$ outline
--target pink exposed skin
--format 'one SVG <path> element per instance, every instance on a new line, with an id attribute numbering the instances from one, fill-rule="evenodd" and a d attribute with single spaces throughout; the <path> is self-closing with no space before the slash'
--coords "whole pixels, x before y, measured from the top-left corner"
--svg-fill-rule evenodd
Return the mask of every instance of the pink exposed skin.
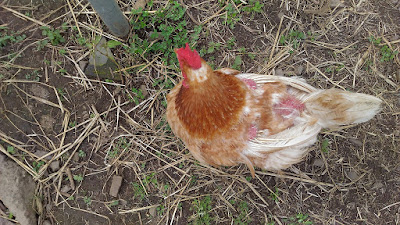
<path id="1" fill-rule="evenodd" d="M 246 83 L 247 86 L 254 90 L 255 89 L 257 88 L 257 85 L 255 81 L 251 79 L 248 79 L 245 78 L 241 79 L 241 80 Z"/>
<path id="2" fill-rule="evenodd" d="M 295 111 L 296 111 L 300 112 L 304 110 L 305 106 L 304 105 L 301 101 L 294 97 L 294 96 L 291 95 L 280 101 L 280 103 L 275 106 L 275 109 L 278 114 L 285 116 L 287 116 L 291 114 Z"/>
<path id="3" fill-rule="evenodd" d="M 250 140 L 254 139 L 257 135 L 258 128 L 257 130 L 257 128 L 254 124 L 249 128 L 248 135 L 249 140 Z"/>

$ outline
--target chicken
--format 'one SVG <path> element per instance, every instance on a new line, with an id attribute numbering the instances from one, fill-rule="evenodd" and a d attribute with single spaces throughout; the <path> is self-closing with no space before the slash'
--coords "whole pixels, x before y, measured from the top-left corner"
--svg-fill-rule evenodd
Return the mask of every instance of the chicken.
<path id="1" fill-rule="evenodd" d="M 231 166 L 243 163 L 247 165 L 254 178 L 255 172 L 254 167 L 277 171 L 285 169 L 301 161 L 308 151 L 307 147 L 317 142 L 317 136 L 322 128 L 331 128 L 343 125 L 365 122 L 371 119 L 380 111 L 381 100 L 369 95 L 358 93 L 353 93 L 337 89 L 320 90 L 308 85 L 303 79 L 294 77 L 283 77 L 243 73 L 233 69 L 224 68 L 214 71 L 199 55 L 186 44 L 186 48 L 175 49 L 183 76 L 183 80 L 174 87 L 167 96 L 167 120 L 174 134 L 181 139 L 194 157 L 202 163 L 214 166 Z"/>

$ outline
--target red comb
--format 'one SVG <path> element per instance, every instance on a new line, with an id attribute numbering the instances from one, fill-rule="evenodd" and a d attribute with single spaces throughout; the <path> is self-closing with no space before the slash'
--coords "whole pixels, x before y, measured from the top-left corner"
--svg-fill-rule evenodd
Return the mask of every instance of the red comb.
<path id="1" fill-rule="evenodd" d="M 192 51 L 189 46 L 187 42 L 185 48 L 180 48 L 176 50 L 177 57 L 181 67 L 182 67 L 182 62 L 184 61 L 193 69 L 199 69 L 201 66 L 201 58 L 197 52 L 198 51 L 194 50 Z"/>

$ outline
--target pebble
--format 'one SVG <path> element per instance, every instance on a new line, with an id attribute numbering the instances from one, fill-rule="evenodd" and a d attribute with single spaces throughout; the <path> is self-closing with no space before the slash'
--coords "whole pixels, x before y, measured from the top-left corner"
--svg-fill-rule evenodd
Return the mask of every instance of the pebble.
<path id="1" fill-rule="evenodd" d="M 299 65 L 295 67 L 294 70 L 295 74 L 298 76 L 300 76 L 304 70 L 304 66 L 300 65 Z"/>
<path id="2" fill-rule="evenodd" d="M 351 170 L 347 172 L 347 175 L 350 180 L 353 181 L 357 180 L 359 176 L 353 169 L 349 169 Z"/>
<path id="3" fill-rule="evenodd" d="M 156 213 L 156 207 L 153 207 L 149 209 L 149 214 L 153 217 L 155 217 Z"/>
<path id="4" fill-rule="evenodd" d="M 122 183 L 122 176 L 120 176 L 114 175 L 112 179 L 112 181 L 109 193 L 110 193 L 111 196 L 116 197 L 117 197 L 118 193 Z"/>
<path id="5" fill-rule="evenodd" d="M 41 157 L 47 154 L 49 152 L 41 150 L 37 150 L 34 154 L 35 155 L 38 157 Z M 51 160 L 51 155 L 48 156 L 44 158 L 47 160 Z"/>
<path id="6" fill-rule="evenodd" d="M 147 98 L 149 94 L 147 90 L 147 88 L 143 83 L 141 86 L 140 84 L 140 89 L 144 97 L 145 100 Z"/>
<path id="7" fill-rule="evenodd" d="M 72 159 L 74 162 L 79 162 L 79 154 L 76 152 L 75 152 Z"/>
<path id="8" fill-rule="evenodd" d="M 361 142 L 360 140 L 353 138 L 349 138 L 349 141 L 353 144 L 360 147 L 363 146 L 362 140 Z"/>
<path id="9" fill-rule="evenodd" d="M 379 189 L 383 187 L 384 186 L 382 182 L 380 181 L 376 181 L 373 185 L 372 189 Z"/>
<path id="10" fill-rule="evenodd" d="M 45 221 L 44 220 L 42 224 L 45 225 L 52 225 L 50 221 L 46 220 Z"/>
<path id="11" fill-rule="evenodd" d="M 315 159 L 313 163 L 313 166 L 319 167 L 323 167 L 325 164 L 323 160 L 318 158 L 319 159 Z"/>
<path id="12" fill-rule="evenodd" d="M 55 172 L 59 170 L 60 166 L 60 161 L 56 160 L 56 161 L 51 162 L 49 166 L 52 172 Z"/>
<path id="13" fill-rule="evenodd" d="M 282 69 L 276 69 L 275 71 L 275 75 L 278 76 L 284 76 L 284 73 Z"/>

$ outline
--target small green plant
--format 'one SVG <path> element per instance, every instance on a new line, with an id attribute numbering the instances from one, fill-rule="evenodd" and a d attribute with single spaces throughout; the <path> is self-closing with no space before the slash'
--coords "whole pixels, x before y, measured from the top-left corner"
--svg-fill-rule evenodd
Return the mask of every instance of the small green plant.
<path id="1" fill-rule="evenodd" d="M 80 158 L 84 158 L 86 155 L 86 153 L 82 150 L 80 150 L 78 151 L 78 155 Z"/>
<path id="2" fill-rule="evenodd" d="M 65 100 L 65 93 L 63 88 L 58 88 L 56 89 L 58 94 L 59 94 L 60 100 L 63 101 Z"/>
<path id="3" fill-rule="evenodd" d="M 72 128 L 76 126 L 76 121 L 70 121 L 69 123 L 69 127 Z"/>
<path id="4" fill-rule="evenodd" d="M 86 205 L 89 206 L 90 206 L 92 202 L 91 197 L 84 196 L 83 200 Z"/>
<path id="5" fill-rule="evenodd" d="M 153 55 L 158 54 L 162 56 L 161 61 L 167 65 L 174 66 L 170 69 L 178 70 L 178 63 L 173 49 L 183 47 L 185 43 L 189 43 L 193 46 L 198 39 L 201 32 L 201 26 L 194 27 L 192 31 L 189 31 L 188 22 L 183 18 L 186 10 L 178 1 L 174 0 L 175 1 L 169 1 L 167 5 L 154 13 L 150 13 L 147 11 L 140 8 L 131 12 L 133 19 L 131 20 L 132 28 L 135 33 L 130 40 L 130 46 L 126 47 L 129 53 L 135 55 L 140 55 L 146 58 L 152 58 Z M 150 11 L 153 6 L 153 2 L 146 4 Z M 151 34 L 149 36 L 145 34 Z"/>
<path id="6" fill-rule="evenodd" d="M 78 174 L 80 175 L 73 175 L 73 179 L 76 181 L 80 182 L 84 180 L 82 179 L 84 179 L 82 175 Z"/>
<path id="7" fill-rule="evenodd" d="M 124 150 L 130 147 L 130 143 L 128 141 L 125 137 L 121 137 L 115 142 L 114 142 L 112 147 L 107 153 L 108 158 L 112 158 L 110 159 L 116 158 L 119 154 L 120 153 Z"/>
<path id="8" fill-rule="evenodd" d="M 11 154 L 15 154 L 16 152 L 13 146 L 9 145 L 7 147 L 7 152 Z"/>
<path id="9" fill-rule="evenodd" d="M 259 2 L 261 1 L 257 0 L 248 0 L 247 5 L 243 7 L 243 11 L 246 12 L 251 13 L 252 17 L 254 17 L 254 14 L 257 13 L 261 13 L 264 6 L 265 5 Z"/>
<path id="10" fill-rule="evenodd" d="M 41 76 L 39 75 L 39 71 L 37 70 L 32 71 L 31 73 L 25 74 L 25 78 L 28 80 L 39 81 Z"/>
<path id="11" fill-rule="evenodd" d="M 11 44 L 16 43 L 23 41 L 26 37 L 26 35 L 24 34 L 20 35 L 17 33 L 11 32 L 10 34 L 7 32 L 8 28 L 4 26 L 0 26 L 0 49 L 6 46 L 11 43 Z"/>
<path id="12" fill-rule="evenodd" d="M 279 41 L 280 44 L 283 45 L 292 45 L 290 46 L 294 49 L 298 49 L 300 45 L 300 44 L 306 37 L 305 33 L 301 31 L 293 30 L 291 30 L 288 35 L 282 35 Z M 290 51 L 290 53 L 293 53 L 293 51 Z"/>
<path id="13" fill-rule="evenodd" d="M 133 188 L 134 194 L 134 196 L 139 198 L 141 201 L 145 198 L 146 194 L 146 193 L 142 185 L 138 183 L 134 182 L 131 183 Z"/>
<path id="14" fill-rule="evenodd" d="M 211 198 L 210 196 L 206 196 L 201 199 L 197 199 L 192 202 L 192 206 L 190 210 L 195 211 L 196 215 L 194 216 L 196 217 L 193 223 L 195 225 L 202 225 L 206 224 L 208 225 L 212 224 L 213 219 L 210 214 L 211 208 Z"/>
<path id="15" fill-rule="evenodd" d="M 287 220 L 288 224 L 291 225 L 310 225 L 314 223 L 308 219 L 308 214 L 298 213 L 297 212 L 296 216 L 289 217 Z"/>
<path id="16" fill-rule="evenodd" d="M 278 200 L 279 194 L 279 190 L 276 186 L 275 189 L 275 191 L 274 192 L 269 195 L 271 195 L 271 199 L 276 202 L 278 202 L 279 198 Z"/>
<path id="17" fill-rule="evenodd" d="M 227 40 L 227 46 L 228 50 L 232 50 L 235 45 L 236 41 L 235 37 L 233 37 Z"/>
<path id="18" fill-rule="evenodd" d="M 34 161 L 32 164 L 33 168 L 33 170 L 37 173 L 42 166 L 43 166 L 45 162 L 44 161 L 40 161 L 38 162 Z"/>
<path id="19" fill-rule="evenodd" d="M 158 216 L 162 216 L 164 214 L 165 210 L 165 206 L 164 205 L 160 205 L 155 209 L 157 210 L 157 214 Z"/>
<path id="20" fill-rule="evenodd" d="M 389 46 L 387 45 L 381 45 L 382 39 L 380 38 L 375 38 L 374 36 L 370 36 L 369 39 L 370 42 L 374 44 L 374 45 L 378 47 L 380 46 L 380 53 L 381 57 L 380 61 L 383 62 L 389 62 L 393 60 L 395 56 L 399 53 L 396 49 L 396 51 L 391 50 Z"/>
<path id="21" fill-rule="evenodd" d="M 150 184 L 153 184 L 156 188 L 158 184 L 157 178 L 155 177 L 156 173 L 154 172 L 153 172 L 149 174 L 145 176 L 145 177 L 142 182 L 143 182 L 144 185 L 147 186 Z"/>
<path id="22" fill-rule="evenodd" d="M 40 40 L 42 41 L 38 41 L 36 45 L 36 50 L 39 51 L 43 49 L 44 49 L 44 47 L 48 44 L 48 40 Z"/>
<path id="23" fill-rule="evenodd" d="M 238 21 L 240 21 L 241 18 L 240 9 L 236 7 L 233 3 L 229 3 L 225 8 L 226 14 L 225 19 L 226 25 L 227 25 L 232 29 L 234 29 L 235 26 Z"/>
<path id="24" fill-rule="evenodd" d="M 42 30 L 42 35 L 47 37 L 50 41 L 50 43 L 54 46 L 58 45 L 65 42 L 65 40 L 63 36 L 61 35 L 61 31 L 57 29 L 55 30 L 46 26 L 43 26 L 39 28 Z"/>
<path id="25" fill-rule="evenodd" d="M 328 138 L 324 138 L 321 143 L 321 148 L 322 152 L 327 153 L 329 152 L 330 148 L 329 149 L 330 142 Z"/>
<path id="26" fill-rule="evenodd" d="M 242 63 L 242 59 L 240 55 L 237 55 L 235 58 L 234 62 L 232 66 L 233 69 L 240 70 L 241 65 Z"/>
<path id="27" fill-rule="evenodd" d="M 144 94 L 143 96 L 142 90 L 138 89 L 137 89 L 133 87 L 131 90 L 133 94 L 132 98 L 130 100 L 136 104 L 134 105 L 138 105 L 141 99 L 142 101 L 144 98 Z"/>
<path id="28" fill-rule="evenodd" d="M 115 200 L 108 204 L 109 207 L 116 206 L 120 203 L 119 202 L 118 200 Z"/>
<path id="29" fill-rule="evenodd" d="M 252 221 L 248 214 L 249 212 L 248 203 L 244 201 L 241 201 L 238 206 L 237 209 L 237 210 L 239 213 L 239 214 L 234 220 L 234 224 L 241 225 L 246 225 L 250 223 Z"/>

